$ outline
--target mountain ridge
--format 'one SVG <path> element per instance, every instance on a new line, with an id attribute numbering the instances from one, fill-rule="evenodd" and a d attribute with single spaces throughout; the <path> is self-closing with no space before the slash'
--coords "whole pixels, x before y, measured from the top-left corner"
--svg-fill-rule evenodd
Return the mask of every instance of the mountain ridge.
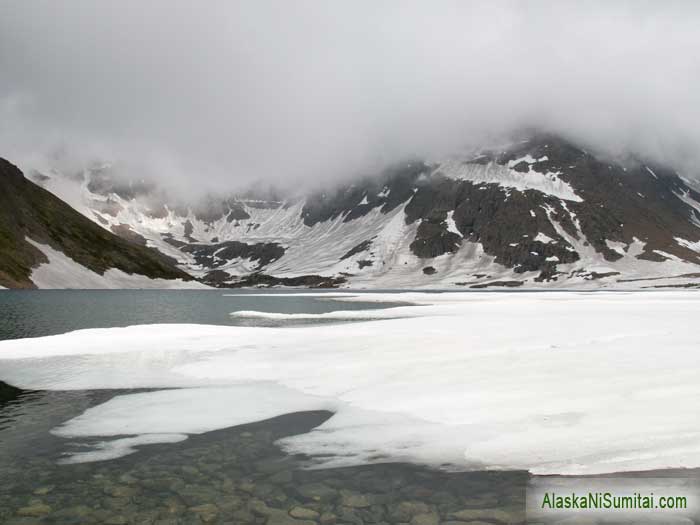
<path id="1" fill-rule="evenodd" d="M 126 274 L 138 274 L 153 279 L 180 279 L 184 281 L 193 279 L 187 273 L 179 269 L 163 255 L 149 248 L 137 245 L 109 232 L 73 209 L 55 195 L 26 179 L 18 168 L 5 159 L 0 158 L 0 285 L 9 288 L 33 288 L 37 285 L 30 279 L 34 269 L 50 261 L 41 248 L 42 244 L 64 254 L 77 264 L 99 275 L 103 275 L 110 269 L 120 270 Z"/>
<path id="2" fill-rule="evenodd" d="M 70 196 L 76 208 L 103 228 L 136 243 L 154 248 L 177 262 L 180 269 L 213 286 L 298 285 L 304 286 L 484 288 L 494 286 L 525 287 L 586 287 L 697 286 L 700 282 L 692 274 L 700 274 L 700 193 L 672 169 L 639 161 L 613 162 L 552 134 L 540 133 L 504 147 L 429 163 L 417 160 L 396 164 L 375 175 L 289 199 L 270 190 L 267 195 L 211 196 L 198 205 L 164 201 L 153 187 L 142 183 L 115 183 L 107 168 L 97 166 L 69 178 L 59 173 L 35 175 L 37 183 L 60 195 Z"/>

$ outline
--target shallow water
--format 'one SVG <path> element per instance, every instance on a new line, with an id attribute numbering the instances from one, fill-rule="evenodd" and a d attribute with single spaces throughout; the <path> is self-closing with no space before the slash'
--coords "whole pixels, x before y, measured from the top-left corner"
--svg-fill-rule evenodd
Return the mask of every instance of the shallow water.
<path id="1" fill-rule="evenodd" d="M 295 524 L 293 514 L 300 518 L 299 525 L 314 523 L 407 523 L 414 517 L 423 515 L 426 523 L 438 523 L 453 514 L 485 507 L 502 509 L 496 516 L 503 522 L 519 522 L 523 520 L 526 472 L 450 474 L 409 465 L 393 464 L 322 470 L 305 470 L 306 458 L 286 456 L 274 443 L 278 438 L 308 431 L 331 416 L 329 412 L 306 412 L 279 417 L 263 422 L 195 436 L 179 444 L 150 446 L 135 454 L 113 461 L 73 465 L 56 465 L 63 441 L 46 434 L 51 416 L 27 424 L 43 436 L 12 450 L 3 449 L 0 461 L 0 523 L 270 523 Z M 67 416 L 103 399 L 108 392 L 51 393 L 20 394 L 36 415 L 41 410 L 37 405 L 55 407 L 56 413 Z"/>

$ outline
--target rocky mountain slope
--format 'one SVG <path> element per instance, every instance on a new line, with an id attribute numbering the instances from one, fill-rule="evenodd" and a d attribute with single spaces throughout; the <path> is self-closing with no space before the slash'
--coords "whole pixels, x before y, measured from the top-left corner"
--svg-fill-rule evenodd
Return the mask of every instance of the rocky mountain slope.
<path id="1" fill-rule="evenodd" d="M 141 182 L 117 182 L 108 166 L 95 166 L 81 173 L 34 172 L 32 179 L 63 199 L 101 227 L 129 241 L 129 247 L 141 243 L 177 261 L 181 269 L 207 283 L 218 286 L 273 285 L 380 287 L 616 287 L 695 286 L 700 284 L 700 195 L 692 183 L 670 169 L 638 161 L 612 162 L 556 136 L 540 134 L 504 147 L 430 163 L 417 161 L 394 166 L 382 173 L 334 189 L 302 197 L 288 198 L 270 192 L 207 198 L 192 204 L 168 199 L 160 188 Z"/>
<path id="2" fill-rule="evenodd" d="M 164 286 L 174 280 L 181 283 L 192 280 L 188 274 L 175 266 L 175 262 L 155 250 L 123 239 L 99 226 L 73 209 L 56 196 L 26 179 L 17 167 L 0 158 L 0 286 L 7 288 L 62 287 L 120 287 Z"/>

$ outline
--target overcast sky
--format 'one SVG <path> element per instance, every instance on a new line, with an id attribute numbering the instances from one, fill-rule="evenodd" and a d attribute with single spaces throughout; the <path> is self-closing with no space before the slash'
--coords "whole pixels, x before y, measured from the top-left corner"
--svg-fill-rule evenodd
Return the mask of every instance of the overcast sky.
<path id="1" fill-rule="evenodd" d="M 27 167 L 59 149 L 76 161 L 95 158 L 124 162 L 133 169 L 191 187 L 226 188 L 254 178 L 273 181 L 331 180 L 406 156 L 440 156 L 521 125 L 543 126 L 613 151 L 625 150 L 672 161 L 688 170 L 700 157 L 700 2 L 593 2 L 343 1 L 191 1 L 5 0 L 0 3 L 0 154 Z"/>

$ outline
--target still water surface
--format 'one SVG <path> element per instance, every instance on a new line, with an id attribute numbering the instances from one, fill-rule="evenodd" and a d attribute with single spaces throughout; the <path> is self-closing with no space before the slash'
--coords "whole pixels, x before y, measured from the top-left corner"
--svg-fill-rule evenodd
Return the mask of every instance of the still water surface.
<path id="1" fill-rule="evenodd" d="M 1 290 L 0 295 L 0 340 L 7 339 L 52 335 L 85 328 L 121 327 L 138 324 L 187 323 L 222 325 L 251 324 L 251 320 L 235 319 L 230 316 L 231 311 L 254 310 L 265 312 L 318 314 L 335 310 L 364 310 L 388 307 L 386 303 L 332 301 L 332 292 L 327 292 L 328 297 L 315 298 L 282 291 L 266 292 L 264 297 L 261 291 L 181 290 Z"/>

